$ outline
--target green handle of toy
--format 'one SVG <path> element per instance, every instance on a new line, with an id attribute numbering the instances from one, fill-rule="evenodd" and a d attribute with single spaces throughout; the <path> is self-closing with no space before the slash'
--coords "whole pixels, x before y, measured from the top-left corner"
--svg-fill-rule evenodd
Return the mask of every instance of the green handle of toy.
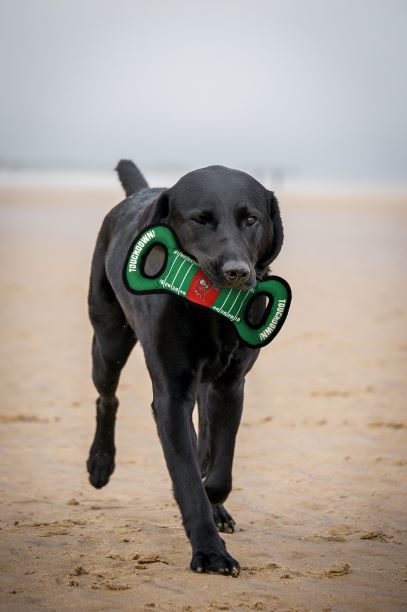
<path id="1" fill-rule="evenodd" d="M 240 321 L 234 323 L 239 335 L 248 344 L 253 347 L 263 346 L 269 343 L 277 334 L 284 322 L 287 315 L 291 300 L 291 292 L 288 284 L 279 277 L 274 276 L 266 279 L 258 283 L 253 292 L 253 296 L 246 303 L 243 315 Z M 251 305 L 259 295 L 264 295 L 268 298 L 269 302 L 259 324 L 255 326 L 251 325 L 246 317 Z"/>
<path id="2" fill-rule="evenodd" d="M 159 281 L 166 278 L 173 262 L 173 257 L 169 257 L 178 250 L 178 244 L 174 234 L 167 226 L 159 225 L 147 229 L 140 234 L 134 242 L 130 250 L 130 254 L 126 261 L 125 268 L 125 282 L 131 290 L 137 293 L 151 292 L 163 288 Z M 157 276 L 151 277 L 147 276 L 144 272 L 144 264 L 151 250 L 157 245 L 161 245 L 164 249 L 166 254 L 164 265 Z M 198 269 L 198 264 L 193 260 L 189 258 L 192 264 Z M 180 256 L 187 257 L 180 250 Z"/>
<path id="3" fill-rule="evenodd" d="M 123 270 L 123 279 L 128 290 L 137 294 L 156 292 L 169 292 L 183 297 L 196 304 L 211 309 L 232 322 L 244 343 L 253 348 L 261 347 L 269 343 L 278 333 L 287 315 L 291 300 L 291 290 L 285 280 L 275 276 L 269 277 L 258 283 L 255 288 L 248 290 L 230 288 L 216 289 L 202 271 L 197 262 L 180 249 L 175 235 L 169 227 L 162 225 L 156 225 L 145 229 L 134 241 L 127 256 Z M 160 244 L 165 250 L 165 261 L 159 272 L 154 276 L 147 276 L 144 270 L 144 265 L 151 250 Z M 255 299 L 262 294 L 268 298 L 268 303 L 260 323 L 254 326 L 249 323 L 247 314 Z"/>

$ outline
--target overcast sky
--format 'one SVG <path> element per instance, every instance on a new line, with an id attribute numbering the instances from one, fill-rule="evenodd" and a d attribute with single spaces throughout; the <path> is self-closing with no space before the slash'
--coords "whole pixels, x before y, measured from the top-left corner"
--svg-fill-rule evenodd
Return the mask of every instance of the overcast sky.
<path id="1" fill-rule="evenodd" d="M 216 163 L 242 168 L 279 168 L 302 177 L 348 179 L 407 180 L 407 0 L 187 0 L 0 0 L 0 68 L 1 74 L 0 163 L 65 167 L 112 168 L 119 157 L 131 157 L 143 168 L 191 168 Z"/>

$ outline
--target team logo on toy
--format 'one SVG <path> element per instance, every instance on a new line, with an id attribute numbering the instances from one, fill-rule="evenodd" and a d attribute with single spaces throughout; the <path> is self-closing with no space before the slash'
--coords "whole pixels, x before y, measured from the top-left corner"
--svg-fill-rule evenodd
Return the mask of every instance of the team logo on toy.
<path id="1" fill-rule="evenodd" d="M 202 277 L 195 283 L 194 290 L 195 294 L 199 296 L 204 302 L 205 300 L 205 295 L 210 288 L 212 287 L 212 283 L 208 280 Z"/>
<path id="2" fill-rule="evenodd" d="M 191 301 L 206 306 L 211 306 L 216 300 L 221 290 L 215 288 L 210 280 L 205 275 L 202 270 L 198 269 L 192 280 L 187 293 L 187 298 Z"/>

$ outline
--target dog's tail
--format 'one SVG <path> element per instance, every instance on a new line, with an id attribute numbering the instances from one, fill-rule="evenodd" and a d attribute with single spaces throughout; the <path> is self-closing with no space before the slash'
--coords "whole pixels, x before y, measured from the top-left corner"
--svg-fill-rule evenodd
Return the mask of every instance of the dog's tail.
<path id="1" fill-rule="evenodd" d="M 141 172 L 131 160 L 124 160 L 120 160 L 115 169 L 117 172 L 121 183 L 125 191 L 127 196 L 129 196 L 144 188 L 148 187 L 148 184 Z"/>

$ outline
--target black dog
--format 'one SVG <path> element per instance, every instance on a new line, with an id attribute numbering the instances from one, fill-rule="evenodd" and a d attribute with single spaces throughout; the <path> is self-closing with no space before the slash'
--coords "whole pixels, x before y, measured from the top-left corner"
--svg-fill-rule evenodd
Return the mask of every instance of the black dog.
<path id="1" fill-rule="evenodd" d="M 215 165 L 191 172 L 170 189 L 151 189 L 133 162 L 121 160 L 116 170 L 128 197 L 108 213 L 100 230 L 93 258 L 89 294 L 89 311 L 94 330 L 93 347 L 93 381 L 98 392 L 95 436 L 87 464 L 90 481 L 97 489 L 106 485 L 114 469 L 114 430 L 118 401 L 115 395 L 121 371 L 138 338 L 142 344 L 153 387 L 153 411 L 175 495 L 192 548 L 191 569 L 200 572 L 216 572 L 235 575 L 239 574 L 239 563 L 229 555 L 217 530 L 233 532 L 235 523 L 223 506 L 232 486 L 232 466 L 236 436 L 241 419 L 245 376 L 256 360 L 260 350 L 248 348 L 241 343 L 232 324 L 209 310 L 205 310 L 176 296 L 163 294 L 136 296 L 125 290 L 122 278 L 122 270 L 130 244 L 143 227 L 163 221 L 175 230 L 182 247 L 196 259 L 215 287 L 250 288 L 266 274 L 268 266 L 281 250 L 283 232 L 277 200 L 274 195 L 253 178 L 242 172 Z M 197 400 L 199 411 L 199 434 L 197 438 L 192 421 L 192 413 Z M 251 315 L 254 320 L 261 316 L 264 305 L 255 302 Z"/>

